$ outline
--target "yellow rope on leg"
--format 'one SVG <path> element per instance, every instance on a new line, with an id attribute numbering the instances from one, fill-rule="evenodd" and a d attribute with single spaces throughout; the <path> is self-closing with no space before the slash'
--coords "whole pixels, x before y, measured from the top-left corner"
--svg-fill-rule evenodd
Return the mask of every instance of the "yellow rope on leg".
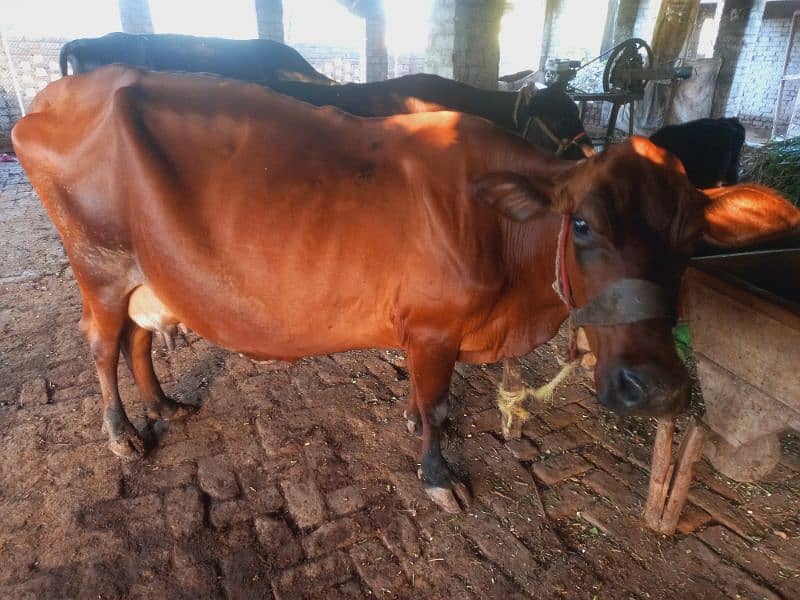
<path id="1" fill-rule="evenodd" d="M 574 369 L 575 362 L 565 364 L 551 381 L 537 388 L 525 387 L 518 391 L 508 391 L 500 384 L 497 388 L 497 405 L 502 417 L 501 423 L 503 436 L 508 437 L 515 416 L 524 422 L 530 417 L 530 413 L 523 405 L 526 398 L 530 397 L 537 401 L 550 401 L 556 389 Z"/>
<path id="2" fill-rule="evenodd" d="M 515 416 L 525 421 L 530 417 L 530 413 L 524 408 L 522 404 L 527 396 L 528 389 L 524 387 L 518 391 L 510 391 L 505 389 L 502 384 L 497 387 L 497 404 L 502 417 L 502 432 L 505 438 L 508 435 Z"/>
<path id="3" fill-rule="evenodd" d="M 537 388 L 527 388 L 527 392 L 534 400 L 550 402 L 556 389 L 567 376 L 571 373 L 574 368 L 574 362 L 564 364 L 558 374 L 549 382 Z"/>

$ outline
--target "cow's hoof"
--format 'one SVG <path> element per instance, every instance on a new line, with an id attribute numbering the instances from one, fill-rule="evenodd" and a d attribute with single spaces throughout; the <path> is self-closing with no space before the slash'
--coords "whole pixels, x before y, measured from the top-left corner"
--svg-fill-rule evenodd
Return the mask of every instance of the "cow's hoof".
<path id="1" fill-rule="evenodd" d="M 184 420 L 193 415 L 199 410 L 199 406 L 188 404 L 178 402 L 169 398 L 165 398 L 160 401 L 158 406 L 157 411 L 152 411 L 147 415 L 153 420 L 162 419 L 166 421 L 179 421 Z"/>
<path id="2" fill-rule="evenodd" d="M 460 482 L 454 481 L 450 488 L 425 484 L 425 491 L 434 503 L 448 513 L 459 513 L 470 506 L 471 500 L 471 496 L 466 485 Z"/>
<path id="3" fill-rule="evenodd" d="M 110 438 L 108 446 L 112 453 L 121 458 L 128 460 L 136 460 L 142 457 L 145 452 L 145 445 L 142 438 L 131 425 L 130 430 L 126 429 L 117 436 Z"/>
<path id="4" fill-rule="evenodd" d="M 414 417 L 409 417 L 408 412 L 404 411 L 403 415 L 406 420 L 406 427 L 409 433 L 413 435 L 420 436 L 422 435 L 422 426 L 420 420 L 418 416 Z"/>

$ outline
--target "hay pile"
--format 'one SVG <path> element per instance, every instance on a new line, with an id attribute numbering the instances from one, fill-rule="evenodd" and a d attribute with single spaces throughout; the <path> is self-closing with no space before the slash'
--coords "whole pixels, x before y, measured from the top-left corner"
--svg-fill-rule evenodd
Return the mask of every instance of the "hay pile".
<path id="1" fill-rule="evenodd" d="M 741 181 L 750 181 L 762 184 L 780 191 L 786 197 L 800 207 L 800 136 L 783 141 L 771 142 L 759 147 L 745 146 L 742 153 L 740 170 L 741 174 Z"/>

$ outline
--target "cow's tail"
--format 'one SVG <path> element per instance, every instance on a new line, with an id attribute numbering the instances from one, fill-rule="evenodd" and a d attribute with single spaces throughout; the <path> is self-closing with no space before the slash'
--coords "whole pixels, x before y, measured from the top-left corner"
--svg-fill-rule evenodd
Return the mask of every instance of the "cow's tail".
<path id="1" fill-rule="evenodd" d="M 73 74 L 77 74 L 74 69 L 77 61 L 69 59 L 74 58 L 75 47 L 80 40 L 73 40 L 64 44 L 61 49 L 59 57 L 59 65 L 62 76 L 68 76 L 68 67 L 71 63 L 73 66 Z"/>
<path id="2" fill-rule="evenodd" d="M 68 73 L 68 55 L 70 47 L 73 42 L 67 42 L 62 46 L 59 57 L 59 63 L 60 69 L 62 76 L 66 76 Z"/>

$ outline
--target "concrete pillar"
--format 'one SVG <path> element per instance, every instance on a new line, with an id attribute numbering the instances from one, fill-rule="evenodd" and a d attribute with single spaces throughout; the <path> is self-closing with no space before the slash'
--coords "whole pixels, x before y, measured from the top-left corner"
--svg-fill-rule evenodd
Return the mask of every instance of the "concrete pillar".
<path id="1" fill-rule="evenodd" d="M 434 0 L 431 13 L 428 41 L 428 46 L 426 50 L 426 72 L 453 79 L 453 60 L 455 41 L 455 0 Z"/>
<path id="2" fill-rule="evenodd" d="M 642 38 L 652 46 L 652 42 L 654 38 L 654 29 L 663 4 L 670 0 L 639 0 L 637 8 L 637 12 L 634 24 L 633 33 L 632 37 Z"/>
<path id="3" fill-rule="evenodd" d="M 712 117 L 738 116 L 741 103 L 741 90 L 745 89 L 754 46 L 761 26 L 766 0 L 725 0 L 714 50 L 714 57 L 723 58 L 712 106 Z"/>
<path id="4" fill-rule="evenodd" d="M 122 32 L 144 34 L 154 32 L 148 0 L 118 0 Z"/>
<path id="5" fill-rule="evenodd" d="M 610 37 L 606 46 L 607 37 L 604 35 L 604 42 L 602 50 L 604 52 L 628 39 L 634 37 L 634 33 L 637 16 L 639 14 L 640 0 L 614 0 L 610 9 L 616 8 L 616 11 L 609 10 L 609 20 L 613 19 L 613 24 Z"/>
<path id="6" fill-rule="evenodd" d="M 259 39 L 267 39 L 279 42 L 284 44 L 283 9 L 283 0 L 254 0 L 255 4 L 258 35 Z"/>
<path id="7" fill-rule="evenodd" d="M 498 39 L 501 19 L 505 5 L 505 0 L 462 0 L 456 3 L 455 19 L 454 76 L 456 80 L 487 89 L 497 89 L 500 52 Z"/>
<path id="8" fill-rule="evenodd" d="M 388 54 L 386 46 L 386 25 L 384 12 L 382 8 L 366 16 L 366 82 L 386 80 L 388 76 Z"/>
<path id="9" fill-rule="evenodd" d="M 550 52 L 555 32 L 557 16 L 560 12 L 564 0 L 546 0 L 545 7 L 544 23 L 542 37 L 542 43 L 539 68 L 544 69 L 547 59 L 550 58 Z"/>
<path id="10" fill-rule="evenodd" d="M 426 57 L 426 71 L 488 89 L 496 89 L 500 55 L 498 38 L 501 18 L 505 4 L 503 0 L 434 0 L 429 41 Z"/>

